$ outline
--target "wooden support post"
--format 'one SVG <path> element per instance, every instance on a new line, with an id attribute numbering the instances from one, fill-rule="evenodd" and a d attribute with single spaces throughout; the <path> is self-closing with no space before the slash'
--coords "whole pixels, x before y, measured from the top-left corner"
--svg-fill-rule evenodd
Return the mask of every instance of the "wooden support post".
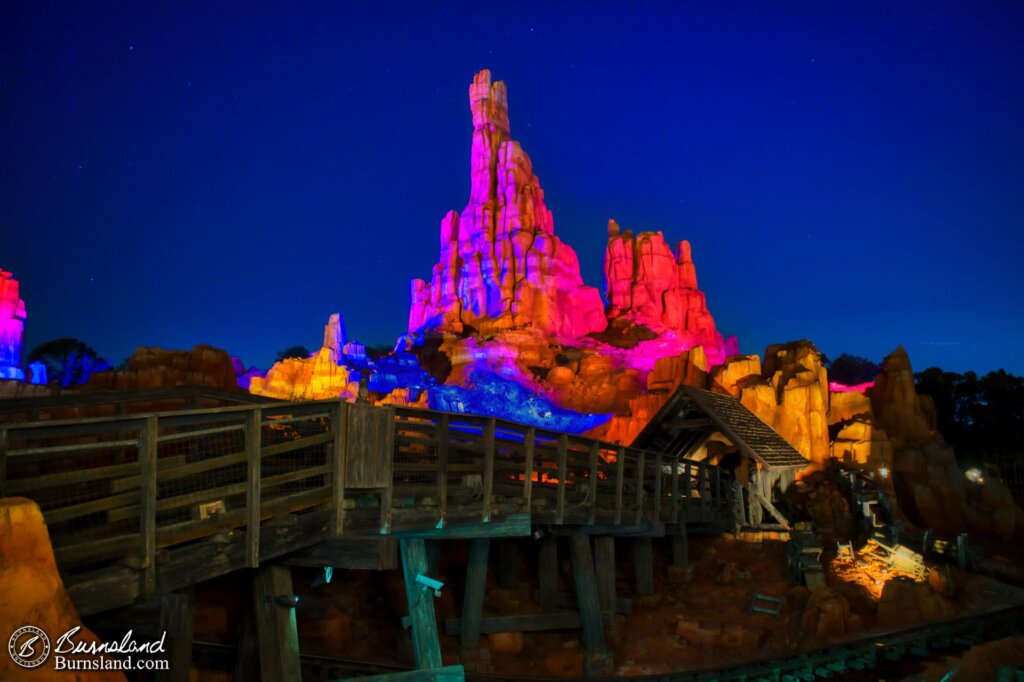
<path id="1" fill-rule="evenodd" d="M 598 441 L 592 441 L 589 453 L 589 477 L 588 484 L 589 488 L 588 513 L 588 524 L 594 524 L 596 520 L 597 503 L 598 493 L 598 468 L 600 444 Z"/>
<path id="2" fill-rule="evenodd" d="M 167 634 L 167 645 L 166 656 L 169 661 L 169 670 L 157 671 L 154 675 L 155 682 L 189 682 L 192 659 L 194 603 L 193 594 L 190 592 L 165 594 L 161 599 L 159 630 Z"/>
<path id="3" fill-rule="evenodd" d="M 571 551 L 574 577 L 583 633 L 584 653 L 584 674 L 593 674 L 608 664 L 608 654 L 605 642 L 602 614 L 598 596 L 598 590 L 589 537 L 582 535 L 574 535 L 569 538 Z"/>
<path id="4" fill-rule="evenodd" d="M 337 538 L 342 536 L 344 531 L 344 492 L 346 477 L 346 458 L 348 423 L 348 406 L 345 401 L 339 399 L 332 409 L 331 418 L 333 435 L 331 455 L 332 475 L 332 521 L 331 528 L 333 537 Z"/>
<path id="5" fill-rule="evenodd" d="M 255 407 L 246 413 L 244 430 L 247 467 L 246 510 L 247 523 L 246 532 L 246 565 L 251 568 L 259 567 L 259 543 L 261 516 L 261 428 L 262 411 L 260 407 Z"/>
<path id="6" fill-rule="evenodd" d="M 483 482 L 483 502 L 482 521 L 486 522 L 490 521 L 493 491 L 496 419 L 492 417 L 487 419 L 484 434 L 484 459 Z"/>
<path id="7" fill-rule="evenodd" d="M 671 523 L 678 523 L 680 506 L 679 480 L 680 466 L 679 457 L 677 456 L 672 458 L 671 471 L 672 471 L 671 492 L 672 499 L 671 506 Z"/>
<path id="8" fill-rule="evenodd" d="M 562 433 L 559 437 L 558 442 L 558 476 L 557 497 L 556 520 L 556 524 L 562 524 L 564 516 L 566 493 L 567 461 L 568 447 L 568 438 L 566 434 Z"/>
<path id="9" fill-rule="evenodd" d="M 702 465 L 698 465 L 698 489 L 700 497 L 700 505 L 705 508 L 708 504 L 706 486 L 706 467 Z"/>
<path id="10" fill-rule="evenodd" d="M 614 521 L 615 524 L 622 524 L 623 501 L 625 453 L 624 448 L 620 446 L 617 450 L 616 461 L 616 483 Z"/>
<path id="11" fill-rule="evenodd" d="M 449 417 L 447 413 L 442 413 L 437 420 L 435 439 L 437 463 L 437 491 L 438 525 L 443 527 L 446 515 L 446 511 L 448 476 L 447 470 L 448 464 L 448 427 Z"/>
<path id="12" fill-rule="evenodd" d="M 633 555 L 635 570 L 635 590 L 638 595 L 650 595 L 653 591 L 653 576 L 652 539 L 648 537 L 639 537 L 633 539 Z"/>
<path id="13" fill-rule="evenodd" d="M 712 496 L 714 505 L 716 509 L 721 507 L 721 500 L 722 496 L 721 485 L 721 475 L 720 477 L 721 470 L 719 466 L 716 466 L 713 470 L 713 485 Z"/>
<path id="14" fill-rule="evenodd" d="M 142 572 L 140 590 L 143 595 L 152 594 L 155 589 L 156 579 L 156 564 L 155 560 L 156 542 L 156 508 L 158 492 L 157 480 L 158 420 L 157 416 L 149 416 L 145 420 L 140 431 L 138 448 L 141 479 L 140 486 L 140 548 Z"/>
<path id="15" fill-rule="evenodd" d="M 460 644 L 463 649 L 479 647 L 480 631 L 486 583 L 490 541 L 486 538 L 471 540 L 468 560 L 463 608 Z"/>
<path id="16" fill-rule="evenodd" d="M 8 446 L 8 429 L 0 429 L 0 498 L 6 497 L 6 489 Z"/>
<path id="17" fill-rule="evenodd" d="M 606 623 L 610 623 L 616 611 L 616 570 L 614 536 L 606 535 L 594 537 L 594 554 L 599 604 Z"/>
<path id="18" fill-rule="evenodd" d="M 690 462 L 686 461 L 684 468 L 684 473 L 683 477 L 684 481 L 683 489 L 684 507 L 688 508 L 690 503 L 692 480 L 692 467 Z"/>
<path id="19" fill-rule="evenodd" d="M 385 466 L 382 474 L 385 485 L 381 492 L 380 534 L 388 534 L 391 529 L 391 520 L 393 489 L 392 465 L 395 457 L 395 427 L 396 411 L 394 406 L 384 407 L 386 413 L 381 456 L 385 459 Z"/>
<path id="20" fill-rule="evenodd" d="M 688 565 L 688 535 L 685 524 L 685 520 L 678 525 L 677 533 L 672 536 L 672 562 L 674 566 L 684 567 Z"/>
<path id="21" fill-rule="evenodd" d="M 518 585 L 520 558 L 520 548 L 516 538 L 510 538 L 499 541 L 498 548 L 497 581 L 499 586 L 503 588 L 513 588 Z"/>
<path id="22" fill-rule="evenodd" d="M 535 427 L 530 427 L 525 431 L 524 438 L 525 464 L 523 497 L 525 501 L 525 510 L 528 514 L 531 509 L 534 468 L 534 456 L 536 431 Z"/>
<path id="23" fill-rule="evenodd" d="M 544 609 L 549 609 L 556 603 L 558 592 L 558 579 L 559 567 L 557 555 L 557 538 L 553 536 L 545 536 L 540 541 L 538 566 L 539 602 Z"/>
<path id="24" fill-rule="evenodd" d="M 637 458 L 637 463 L 635 487 L 635 512 L 634 525 L 639 525 L 643 517 L 644 493 L 645 469 L 645 451 L 639 451 Z"/>
<path id="25" fill-rule="evenodd" d="M 268 563 L 257 570 L 254 580 L 254 609 L 262 682 L 301 682 L 300 654 L 294 605 L 289 605 L 294 598 L 291 573 L 287 567 Z"/>
<path id="26" fill-rule="evenodd" d="M 245 612 L 239 634 L 239 645 L 237 649 L 233 682 L 247 682 L 260 679 L 259 650 L 259 644 L 257 636 L 254 610 L 251 605 Z"/>
<path id="27" fill-rule="evenodd" d="M 421 669 L 441 668 L 440 646 L 434 608 L 434 594 L 430 589 L 416 582 L 417 575 L 427 575 L 427 561 L 424 540 L 416 538 L 402 538 L 399 542 L 409 615 L 412 623 L 412 637 L 417 667 Z"/>
<path id="28" fill-rule="evenodd" d="M 663 463 L 663 454 L 657 453 L 655 460 L 655 474 L 654 497 L 654 521 L 661 521 L 662 495 Z"/>

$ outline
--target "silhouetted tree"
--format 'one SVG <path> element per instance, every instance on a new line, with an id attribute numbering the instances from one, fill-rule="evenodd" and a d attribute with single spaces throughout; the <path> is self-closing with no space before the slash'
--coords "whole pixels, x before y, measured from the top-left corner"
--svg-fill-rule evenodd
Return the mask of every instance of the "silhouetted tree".
<path id="1" fill-rule="evenodd" d="M 823 361 L 828 371 L 829 380 L 848 385 L 855 385 L 874 380 L 880 371 L 880 365 L 862 357 L 845 353 L 830 361 L 825 357 Z"/>
<path id="2" fill-rule="evenodd" d="M 33 349 L 28 356 L 28 362 L 41 362 L 46 365 L 48 377 L 52 380 L 56 379 L 65 387 L 75 384 L 86 383 L 92 373 L 109 369 L 110 365 L 89 346 L 80 340 L 71 338 L 60 338 L 41 344 Z"/>
<path id="3" fill-rule="evenodd" d="M 1007 460 L 1024 456 L 1024 379 L 1001 370 L 991 372 L 980 378 L 973 371 L 963 374 L 948 372 L 933 367 L 915 375 L 918 393 L 930 396 L 935 404 L 937 428 L 954 448 L 961 464 L 1000 464 Z"/>
<path id="4" fill-rule="evenodd" d="M 305 346 L 298 345 L 292 346 L 278 352 L 276 360 L 279 362 L 288 358 L 306 358 L 312 354 Z"/>

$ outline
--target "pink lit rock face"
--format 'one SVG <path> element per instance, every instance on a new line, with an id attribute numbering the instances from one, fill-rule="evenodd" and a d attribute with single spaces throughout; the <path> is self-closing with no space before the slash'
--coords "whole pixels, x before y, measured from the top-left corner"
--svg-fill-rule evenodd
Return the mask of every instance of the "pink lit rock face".
<path id="1" fill-rule="evenodd" d="M 0 269 L 0 379 L 11 379 L 23 381 L 25 377 L 21 364 L 22 338 L 26 316 L 25 302 L 20 298 L 18 281 L 14 279 L 12 273 Z"/>
<path id="2" fill-rule="evenodd" d="M 658 336 L 673 332 L 685 349 L 701 344 L 712 365 L 721 364 L 727 356 L 738 353 L 735 337 L 727 342 L 716 330 L 714 321 L 707 307 L 705 293 L 699 290 L 689 241 L 681 241 L 674 251 L 670 249 L 661 232 L 642 232 L 635 235 L 629 230 L 622 231 L 613 219 L 608 223 L 608 242 L 604 263 L 606 293 L 609 303 L 607 314 L 613 327 L 622 328 L 634 325 L 645 327 Z"/>
<path id="3" fill-rule="evenodd" d="M 440 259 L 433 269 L 431 281 L 413 280 L 409 320 L 409 332 L 436 331 L 462 333 L 468 325 L 484 336 L 509 329 L 533 327 L 555 338 L 575 339 L 606 328 L 602 299 L 597 289 L 583 285 L 576 252 L 555 236 L 552 216 L 528 155 L 510 136 L 506 89 L 504 82 L 491 82 L 491 73 L 485 69 L 477 74 L 468 91 L 473 124 L 470 201 L 461 213 L 450 211 L 441 222 Z"/>

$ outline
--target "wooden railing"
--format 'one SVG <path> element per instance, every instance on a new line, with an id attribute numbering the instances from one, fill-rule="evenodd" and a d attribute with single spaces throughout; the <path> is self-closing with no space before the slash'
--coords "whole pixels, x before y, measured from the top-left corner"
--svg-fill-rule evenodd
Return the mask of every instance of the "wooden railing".
<path id="1" fill-rule="evenodd" d="M 494 513 L 529 512 L 535 522 L 559 524 L 639 524 L 647 520 L 674 523 L 697 515 L 714 516 L 725 512 L 726 496 L 718 467 L 494 418 L 401 407 L 395 408 L 395 451 L 392 475 L 393 519 L 409 519 L 403 508 L 411 503 L 422 520 L 425 513 L 440 523 L 451 519 L 488 521 Z"/>
<path id="2" fill-rule="evenodd" d="M 114 567 L 139 572 L 138 594 L 173 588 L 211 573 L 191 566 L 200 560 L 193 550 L 199 544 L 223 546 L 209 570 L 224 573 L 346 534 L 369 534 L 491 521 L 511 513 L 529 512 L 535 524 L 631 524 L 717 518 L 726 507 L 718 468 L 493 418 L 400 407 L 381 407 L 330 401 L 233 406 L 180 412 L 0 425 L 0 496 L 25 496 L 37 502 L 44 513 L 59 566 L 67 579 Z"/>

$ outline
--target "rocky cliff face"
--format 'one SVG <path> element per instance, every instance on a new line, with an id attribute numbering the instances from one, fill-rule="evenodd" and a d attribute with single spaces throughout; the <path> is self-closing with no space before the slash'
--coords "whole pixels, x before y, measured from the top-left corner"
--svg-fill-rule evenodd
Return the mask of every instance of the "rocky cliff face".
<path id="1" fill-rule="evenodd" d="M 22 338 L 26 316 L 25 302 L 20 298 L 20 286 L 18 281 L 14 279 L 12 273 L 0 269 L 0 379 L 25 380 L 25 375 L 21 365 L 22 357 Z"/>
<path id="2" fill-rule="evenodd" d="M 716 329 L 714 321 L 707 307 L 705 293 L 699 290 L 689 241 L 681 241 L 673 252 L 661 232 L 644 232 L 634 235 L 630 230 L 622 231 L 616 221 L 610 220 L 608 227 L 608 243 L 603 263 L 608 303 L 607 315 L 614 328 L 643 327 L 660 336 L 671 331 L 689 347 L 702 345 L 713 364 L 721 364 L 726 356 L 737 352 L 735 339 L 728 346 Z"/>
<path id="3" fill-rule="evenodd" d="M 485 336 L 505 329 L 534 327 L 555 338 L 578 338 L 606 327 L 599 291 L 583 284 L 575 251 L 555 236 L 552 213 L 545 204 L 543 192 L 528 155 L 510 135 L 506 87 L 502 81 L 492 82 L 489 70 L 477 73 L 468 91 L 473 124 L 470 199 L 461 213 L 450 211 L 441 222 L 440 257 L 429 282 L 414 279 L 408 330 L 413 333 L 431 330 L 463 333 L 468 326 Z"/>

